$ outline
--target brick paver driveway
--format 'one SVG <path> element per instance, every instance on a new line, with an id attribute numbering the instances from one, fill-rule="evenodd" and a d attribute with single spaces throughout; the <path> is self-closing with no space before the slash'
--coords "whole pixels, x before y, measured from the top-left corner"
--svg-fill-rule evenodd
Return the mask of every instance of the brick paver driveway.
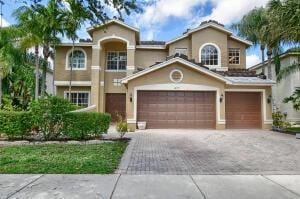
<path id="1" fill-rule="evenodd" d="M 228 174 L 300 174 L 300 140 L 296 140 L 295 136 L 260 130 L 164 130 L 147 130 L 147 131 L 132 133 L 128 135 L 133 138 L 122 160 L 119 172 L 129 174 Z"/>

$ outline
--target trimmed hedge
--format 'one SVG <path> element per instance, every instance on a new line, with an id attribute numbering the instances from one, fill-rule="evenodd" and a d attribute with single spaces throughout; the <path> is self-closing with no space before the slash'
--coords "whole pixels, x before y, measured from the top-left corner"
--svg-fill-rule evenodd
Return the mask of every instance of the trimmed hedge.
<path id="1" fill-rule="evenodd" d="M 89 138 L 90 137 L 95 137 L 99 136 L 104 133 L 107 133 L 110 124 L 111 118 L 110 114 L 105 113 L 101 113 L 79 112 L 72 112 L 70 113 L 66 113 L 63 117 L 63 121 L 62 134 L 72 139 L 80 140 Z"/>
<path id="2" fill-rule="evenodd" d="M 32 129 L 32 117 L 31 113 L 27 112 L 4 112 L 0 111 L 0 134 L 2 133 L 6 135 L 9 139 L 22 138 L 30 134 L 30 133 Z"/>

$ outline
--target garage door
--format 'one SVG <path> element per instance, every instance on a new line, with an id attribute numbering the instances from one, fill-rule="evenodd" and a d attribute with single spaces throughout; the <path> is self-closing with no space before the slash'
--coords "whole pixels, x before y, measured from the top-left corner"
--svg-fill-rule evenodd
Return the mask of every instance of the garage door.
<path id="1" fill-rule="evenodd" d="M 112 117 L 112 121 L 115 122 L 117 121 L 117 115 L 120 114 L 124 119 L 126 116 L 126 94 L 116 93 L 112 94 L 106 94 L 106 112 L 110 113 Z"/>
<path id="2" fill-rule="evenodd" d="M 205 92 L 183 91 L 138 91 L 137 117 L 138 121 L 147 121 L 147 128 L 195 128 L 214 129 L 216 124 L 215 117 L 216 119 L 215 106 L 215 92 Z"/>
<path id="3" fill-rule="evenodd" d="M 252 92 L 226 92 L 225 105 L 226 103 L 226 128 L 237 128 L 241 129 L 254 128 L 261 128 L 261 95 L 260 93 Z"/>

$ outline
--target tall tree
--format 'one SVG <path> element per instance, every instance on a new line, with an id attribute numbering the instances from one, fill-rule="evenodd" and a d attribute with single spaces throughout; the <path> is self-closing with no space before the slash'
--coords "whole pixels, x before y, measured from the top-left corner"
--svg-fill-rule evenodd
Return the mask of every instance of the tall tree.
<path id="1" fill-rule="evenodd" d="M 65 19 L 64 22 L 65 24 L 64 29 L 68 38 L 72 40 L 72 47 L 71 58 L 69 61 L 70 70 L 69 89 L 69 100 L 71 100 L 72 81 L 73 71 L 73 63 L 75 44 L 75 40 L 78 39 L 77 30 L 79 30 L 82 26 L 84 22 L 90 18 L 90 14 L 78 0 L 66 0 L 67 5 L 68 3 L 68 8 L 65 13 L 64 15 Z"/>
<path id="2" fill-rule="evenodd" d="M 39 76 L 40 72 L 39 59 L 39 46 L 41 45 L 42 41 L 42 33 L 40 30 L 40 18 L 37 11 L 36 12 L 37 7 L 42 6 L 35 1 L 34 0 L 33 4 L 25 4 L 22 6 L 16 9 L 13 14 L 16 19 L 17 19 L 19 36 L 21 43 L 21 47 L 25 49 L 32 48 L 30 47 L 34 46 L 35 60 L 35 100 L 37 100 L 39 96 Z"/>
<path id="3" fill-rule="evenodd" d="M 277 31 L 281 33 L 281 38 L 283 41 L 285 43 L 294 45 L 299 48 L 300 44 L 300 1 L 296 0 L 271 0 L 268 4 L 268 10 L 270 17 L 270 24 L 273 29 L 277 29 Z M 281 81 L 282 79 L 287 77 L 291 74 L 295 72 L 300 70 L 300 56 L 298 56 L 298 61 L 289 66 L 285 67 L 286 68 L 281 69 L 277 77 L 277 81 Z M 294 48 L 290 50 L 295 50 Z"/>
<path id="4" fill-rule="evenodd" d="M 262 73 L 265 74 L 265 69 L 264 64 L 265 60 L 264 55 L 265 57 L 266 40 L 267 36 L 268 36 L 266 31 L 265 26 L 268 22 L 268 21 L 265 9 L 261 7 L 262 8 L 256 8 L 252 10 L 247 14 L 237 23 L 236 23 L 231 26 L 233 29 L 238 31 L 238 35 L 244 37 L 250 41 L 252 41 L 254 45 L 260 45 L 261 54 L 262 60 Z"/>

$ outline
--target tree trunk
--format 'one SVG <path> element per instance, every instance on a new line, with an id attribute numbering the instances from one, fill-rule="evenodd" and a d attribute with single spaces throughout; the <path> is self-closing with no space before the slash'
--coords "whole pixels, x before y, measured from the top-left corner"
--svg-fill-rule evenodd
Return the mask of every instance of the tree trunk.
<path id="1" fill-rule="evenodd" d="M 264 63 L 265 59 L 265 53 L 264 55 L 265 51 L 265 45 L 261 44 L 261 47 L 260 47 L 262 55 L 262 74 L 265 75 L 265 61 Z"/>
<path id="2" fill-rule="evenodd" d="M 39 71 L 40 73 L 39 68 L 39 47 L 37 44 L 35 47 L 35 100 L 38 100 L 39 94 Z"/>
<path id="3" fill-rule="evenodd" d="M 271 64 L 272 49 L 268 48 L 267 52 L 268 62 L 268 79 L 272 79 L 272 75 Z"/>
<path id="4" fill-rule="evenodd" d="M 43 64 L 42 77 L 42 84 L 41 95 L 44 96 L 45 96 L 46 90 L 46 79 L 48 64 L 48 59 L 50 55 L 50 51 L 49 44 L 47 44 L 43 46 L 43 50 L 44 60 L 45 60 L 47 64 L 45 64 L 47 65 Z"/>
<path id="5" fill-rule="evenodd" d="M 69 89 L 69 101 L 71 101 L 71 97 L 72 85 L 72 78 L 73 72 L 72 74 L 73 70 L 73 63 L 74 49 L 75 45 L 74 47 L 75 43 L 74 45 L 74 38 L 72 41 L 72 49 L 71 56 L 71 60 L 69 60 L 70 68 L 70 74 Z"/>

